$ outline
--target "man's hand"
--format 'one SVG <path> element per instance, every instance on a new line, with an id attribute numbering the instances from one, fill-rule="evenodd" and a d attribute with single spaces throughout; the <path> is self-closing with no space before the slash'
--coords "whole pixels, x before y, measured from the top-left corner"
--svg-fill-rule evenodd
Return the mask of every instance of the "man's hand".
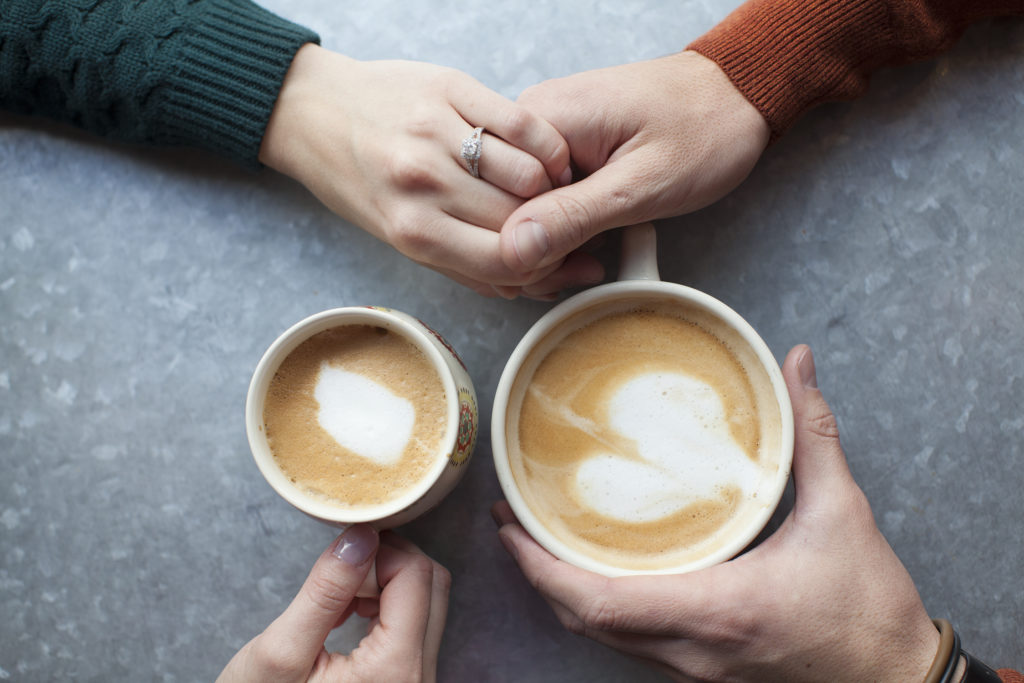
<path id="1" fill-rule="evenodd" d="M 782 682 L 906 681 L 916 683 L 924 679 L 938 648 L 939 635 L 926 613 L 913 582 L 876 525 L 867 501 L 850 474 L 839 440 L 835 418 L 818 389 L 811 349 L 800 345 L 790 352 L 783 369 L 793 406 L 796 431 L 793 470 L 796 492 L 795 505 L 780 529 L 759 546 L 728 562 L 690 574 L 608 578 L 585 571 L 554 558 L 535 542 L 516 521 L 506 502 L 494 507 L 500 538 L 531 584 L 546 598 L 566 628 L 629 654 L 657 662 L 679 680 Z"/>
<path id="2" fill-rule="evenodd" d="M 593 236 L 608 229 L 691 212 L 712 203 L 730 191 L 748 175 L 768 143 L 770 129 L 761 115 L 739 92 L 715 63 L 691 51 L 658 59 L 582 73 L 541 83 L 524 91 L 517 102 L 554 125 L 568 143 L 574 165 L 586 176 L 574 183 L 545 193 L 516 208 L 501 227 L 501 256 L 508 269 L 525 277 L 522 292 L 536 296 L 554 293 L 566 280 L 546 280 L 546 270 L 560 263 Z"/>

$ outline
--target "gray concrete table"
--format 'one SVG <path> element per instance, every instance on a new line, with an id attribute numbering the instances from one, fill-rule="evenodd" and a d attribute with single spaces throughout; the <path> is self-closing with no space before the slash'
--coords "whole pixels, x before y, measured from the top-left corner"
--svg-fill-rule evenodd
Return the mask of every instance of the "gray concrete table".
<path id="1" fill-rule="evenodd" d="M 516 341 L 549 306 L 529 301 L 483 300 L 335 218 L 300 187 L 271 171 L 252 174 L 200 154 L 118 148 L 65 128 L 5 116 L 0 127 L 0 680 L 210 680 L 241 645 L 280 612 L 334 532 L 291 509 L 264 484 L 248 453 L 241 413 L 250 372 L 272 338 L 300 317 L 333 306 L 376 303 L 408 311 L 435 325 L 459 349 L 476 382 L 485 419 L 501 369 Z M 977 24 L 951 52 L 935 61 L 877 74 L 869 95 L 854 103 L 820 107 L 768 152 L 748 181 L 725 200 L 697 214 L 659 224 L 662 276 L 712 293 L 751 320 L 780 360 L 792 345 L 806 341 L 816 348 L 821 386 L 836 410 L 853 472 L 872 503 L 878 523 L 914 577 L 930 614 L 955 620 L 966 647 L 991 664 L 1024 669 L 1021 521 L 1024 516 L 1024 274 L 1024 22 L 1004 20 Z M 272 0 L 268 7 L 320 31 L 326 46 L 360 58 L 411 58 L 459 67 L 509 97 L 539 80 L 676 51 L 725 16 L 735 0 L 412 3 L 390 0 L 355 7 L 322 0 Z M 487 510 L 498 494 L 486 422 L 466 479 L 442 506 L 403 531 L 453 572 L 454 586 L 440 672 L 445 681 L 658 681 L 647 667 L 564 631 L 501 548 Z M 339 648 L 356 642 L 363 625 L 354 622 L 335 637 Z M 614 273 L 614 238 L 602 253 Z"/>

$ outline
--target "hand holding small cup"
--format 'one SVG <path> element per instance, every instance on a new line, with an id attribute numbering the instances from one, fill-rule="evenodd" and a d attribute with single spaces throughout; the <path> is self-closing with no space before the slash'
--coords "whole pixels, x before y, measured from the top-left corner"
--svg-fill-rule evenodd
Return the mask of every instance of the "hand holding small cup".
<path id="1" fill-rule="evenodd" d="M 297 683 L 316 680 L 377 681 L 433 681 L 436 677 L 437 658 L 446 619 L 450 576 L 446 570 L 405 539 L 389 532 L 379 536 L 371 526 L 363 524 L 347 528 L 319 558 L 294 600 L 279 617 L 235 654 L 218 678 L 218 683 Z M 345 622 L 354 613 L 370 618 L 367 635 L 350 654 L 329 653 L 323 645 L 330 632 Z M 379 599 L 356 598 L 359 586 L 373 569 L 382 588 Z"/>

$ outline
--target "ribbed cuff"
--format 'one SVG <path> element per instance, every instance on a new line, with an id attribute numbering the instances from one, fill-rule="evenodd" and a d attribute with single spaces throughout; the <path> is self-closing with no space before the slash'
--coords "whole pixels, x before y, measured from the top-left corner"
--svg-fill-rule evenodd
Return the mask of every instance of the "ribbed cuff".
<path id="1" fill-rule="evenodd" d="M 180 55 L 165 92 L 161 117 L 163 143 L 201 147 L 250 166 L 259 167 L 258 155 L 264 133 L 287 71 L 296 52 L 306 42 L 320 43 L 317 34 L 282 18 L 246 0 L 206 0 L 195 5 L 198 12 L 188 20 Z"/>
<path id="2" fill-rule="evenodd" d="M 951 47 L 971 22 L 987 17 L 1024 13 L 1024 0 L 749 0 L 704 36 L 693 42 L 689 48 L 716 62 L 748 100 L 761 112 L 770 125 L 773 141 L 783 134 L 803 112 L 822 102 L 856 98 L 866 90 L 871 73 L 880 67 L 931 57 Z"/>
<path id="3" fill-rule="evenodd" d="M 884 47 L 892 44 L 886 7 L 876 0 L 817 0 L 806 2 L 778 2 L 774 0 L 751 0 L 740 7 L 709 32 L 687 47 L 716 62 L 746 98 L 758 109 L 768 122 L 774 139 L 782 135 L 804 111 L 823 101 L 855 98 L 867 88 L 870 66 L 876 64 Z"/>

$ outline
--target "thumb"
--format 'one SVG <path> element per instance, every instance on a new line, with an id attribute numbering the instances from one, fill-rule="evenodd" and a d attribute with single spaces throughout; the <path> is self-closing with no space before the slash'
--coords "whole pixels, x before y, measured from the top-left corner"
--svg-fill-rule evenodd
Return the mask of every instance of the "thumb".
<path id="1" fill-rule="evenodd" d="M 797 504 L 801 505 L 834 502 L 837 497 L 856 487 L 841 446 L 836 418 L 817 385 L 816 370 L 812 350 L 806 345 L 798 345 L 790 351 L 783 365 L 783 372 L 794 412 L 794 448 L 793 473 Z"/>
<path id="2" fill-rule="evenodd" d="M 557 262 L 595 235 L 606 230 L 638 222 L 644 218 L 637 217 L 638 209 L 634 202 L 625 200 L 625 189 L 633 186 L 629 177 L 624 177 L 622 162 L 606 165 L 588 177 L 569 185 L 546 192 L 528 201 L 510 215 L 501 229 L 500 240 L 501 257 L 506 267 L 518 274 L 529 273 Z"/>
<path id="3" fill-rule="evenodd" d="M 368 524 L 357 524 L 346 529 L 318 559 L 296 597 L 284 612 L 262 634 L 261 639 L 276 651 L 280 659 L 304 668 L 307 672 L 323 648 L 323 644 L 330 632 L 348 612 L 351 604 L 371 567 L 379 542 L 377 531 Z"/>

